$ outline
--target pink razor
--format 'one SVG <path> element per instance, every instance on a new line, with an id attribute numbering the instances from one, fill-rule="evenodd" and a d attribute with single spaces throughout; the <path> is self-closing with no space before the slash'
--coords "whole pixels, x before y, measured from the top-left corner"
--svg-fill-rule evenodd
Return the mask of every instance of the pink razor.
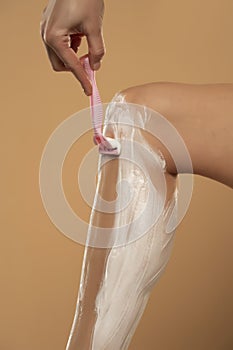
<path id="1" fill-rule="evenodd" d="M 92 94 L 90 97 L 90 101 L 92 120 L 93 127 L 94 133 L 93 139 L 95 144 L 98 145 L 99 153 L 104 154 L 118 156 L 120 155 L 121 147 L 120 143 L 115 139 L 109 137 L 105 137 L 102 133 L 102 127 L 103 109 L 101 100 L 99 92 L 97 86 L 95 78 L 95 73 L 90 66 L 88 57 L 85 57 L 83 61 L 84 61 L 84 67 L 87 74 L 92 84 Z"/>

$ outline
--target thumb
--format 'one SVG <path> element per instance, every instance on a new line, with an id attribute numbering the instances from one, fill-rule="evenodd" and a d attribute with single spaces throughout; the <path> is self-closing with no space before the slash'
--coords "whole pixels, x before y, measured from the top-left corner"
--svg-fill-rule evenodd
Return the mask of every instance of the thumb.
<path id="1" fill-rule="evenodd" d="M 92 33 L 87 35 L 87 40 L 89 52 L 88 54 L 89 58 L 90 65 L 93 70 L 95 70 L 99 69 L 101 64 L 101 60 L 105 53 L 105 48 L 103 36 L 101 32 L 101 31 L 98 33 Z"/>

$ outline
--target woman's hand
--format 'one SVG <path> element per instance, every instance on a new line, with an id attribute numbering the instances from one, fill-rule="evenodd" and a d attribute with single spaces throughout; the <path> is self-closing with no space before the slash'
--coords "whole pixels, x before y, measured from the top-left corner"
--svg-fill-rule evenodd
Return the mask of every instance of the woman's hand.
<path id="1" fill-rule="evenodd" d="M 52 66 L 55 71 L 71 71 L 81 84 L 86 94 L 90 95 L 92 92 L 91 84 L 79 59 L 76 54 L 81 43 L 82 37 L 86 36 L 89 51 L 88 54 L 91 66 L 93 70 L 99 69 L 101 60 L 105 52 L 104 43 L 102 33 L 102 24 L 104 9 L 104 5 L 103 0 L 50 0 L 46 8 L 43 13 L 41 23 L 41 34 Z"/>

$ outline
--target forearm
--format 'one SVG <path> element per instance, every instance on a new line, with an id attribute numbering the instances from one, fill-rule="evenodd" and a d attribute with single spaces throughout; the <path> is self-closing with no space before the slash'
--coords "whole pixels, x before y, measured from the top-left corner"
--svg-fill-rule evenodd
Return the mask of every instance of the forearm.
<path id="1" fill-rule="evenodd" d="M 183 138 L 188 149 L 193 163 L 194 173 L 214 179 L 227 185 L 233 188 L 233 84 L 197 85 L 193 85 L 173 83 L 153 83 L 127 89 L 123 92 L 129 102 L 145 105 L 159 112 L 171 122 Z M 160 146 L 167 159 L 168 169 L 172 174 L 176 172 L 173 162 L 163 145 Z"/>

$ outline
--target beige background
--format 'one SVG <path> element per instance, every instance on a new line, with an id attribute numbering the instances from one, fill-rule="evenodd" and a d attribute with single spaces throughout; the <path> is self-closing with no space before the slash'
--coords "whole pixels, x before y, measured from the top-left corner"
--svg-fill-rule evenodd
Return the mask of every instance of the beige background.
<path id="1" fill-rule="evenodd" d="M 80 276 L 83 248 L 60 233 L 50 221 L 41 203 L 38 184 L 38 168 L 43 147 L 53 130 L 66 118 L 75 112 L 87 106 L 89 102 L 72 76 L 67 73 L 54 73 L 51 69 L 39 36 L 40 15 L 47 1 L 20 1 L 0 3 L 1 43 L 1 163 L 1 256 L 0 273 L 1 278 L 0 319 L 0 349 L 5 350 L 64 350 L 73 317 Z M 130 350 L 229 350 L 233 348 L 233 305 L 232 301 L 233 285 L 232 251 L 233 247 L 233 192 L 228 188 L 211 180 L 195 177 L 194 193 L 189 211 L 177 231 L 176 244 L 165 274 L 153 291 L 149 304 L 130 346 Z M 232 43 L 233 25 L 233 0 L 155 0 L 139 1 L 135 0 L 117 1 L 106 1 L 106 11 L 104 24 L 107 52 L 102 69 L 98 74 L 98 82 L 104 102 L 109 101 L 115 92 L 128 86 L 153 81 L 173 81 L 193 83 L 233 82 L 233 47 Z M 77 213 L 88 220 L 89 208 L 82 206 L 80 197 L 75 187 L 76 174 L 81 157 L 78 147 L 74 147 L 65 163 L 64 180 L 67 197 Z M 91 143 L 90 136 L 83 141 L 86 148 Z"/>

